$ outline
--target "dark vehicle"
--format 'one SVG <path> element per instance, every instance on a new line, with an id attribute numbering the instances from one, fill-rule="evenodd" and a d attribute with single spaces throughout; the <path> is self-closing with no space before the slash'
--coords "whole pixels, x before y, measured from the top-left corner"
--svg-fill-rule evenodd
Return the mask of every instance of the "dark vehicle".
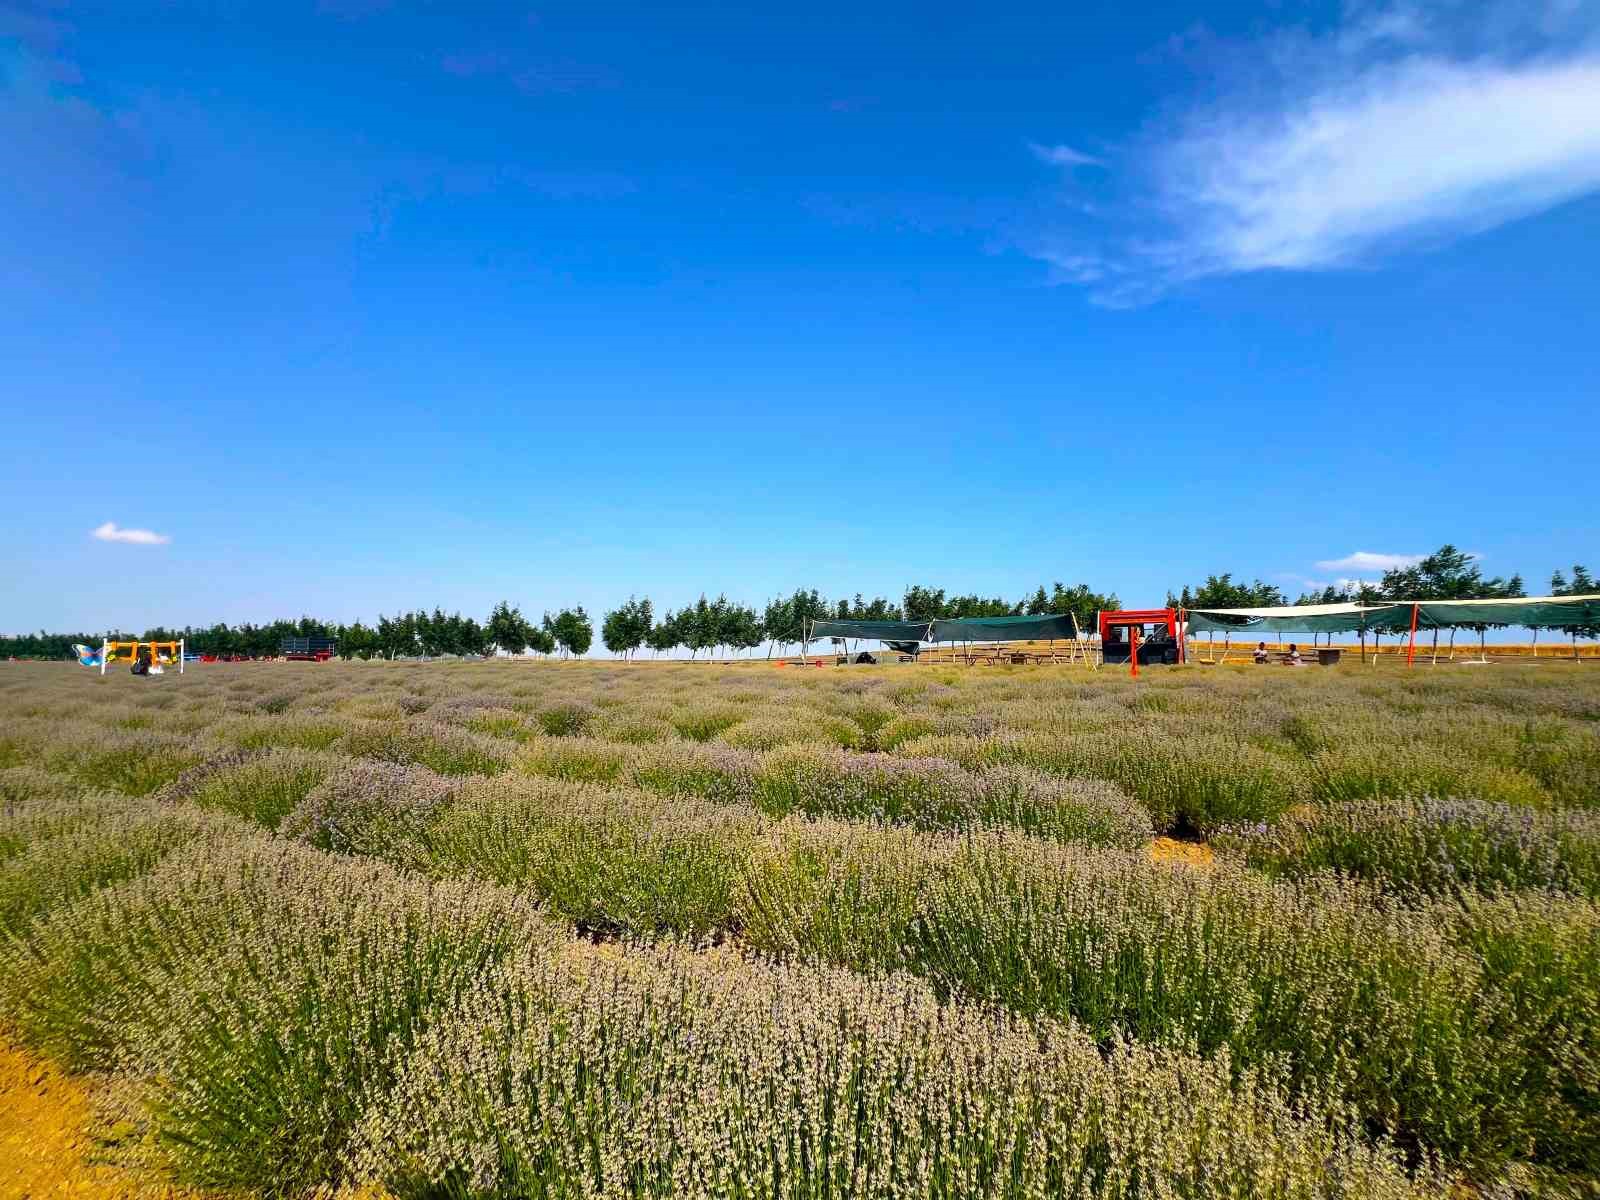
<path id="1" fill-rule="evenodd" d="M 280 644 L 280 656 L 287 660 L 325 662 L 333 657 L 337 648 L 337 638 L 323 637 L 285 637 Z"/>

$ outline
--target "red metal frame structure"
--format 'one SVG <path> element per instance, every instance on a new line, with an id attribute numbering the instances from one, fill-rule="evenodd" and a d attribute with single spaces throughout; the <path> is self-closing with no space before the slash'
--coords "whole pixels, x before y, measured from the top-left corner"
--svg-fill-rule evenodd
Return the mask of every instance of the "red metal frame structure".
<path id="1" fill-rule="evenodd" d="M 1102 648 L 1107 642 L 1112 628 L 1141 627 L 1147 625 L 1164 625 L 1167 630 L 1168 638 L 1177 644 L 1179 651 L 1178 662 L 1184 661 L 1183 626 L 1178 610 L 1170 608 L 1145 610 L 1101 611 L 1098 615 L 1098 626 Z M 1137 654 L 1136 647 L 1131 653 Z"/>
<path id="2" fill-rule="evenodd" d="M 1179 632 L 1178 610 L 1169 608 L 1147 610 L 1101 611 L 1098 615 L 1099 633 L 1104 643 L 1111 628 L 1150 625 L 1166 625 L 1169 637 L 1176 643 Z"/>

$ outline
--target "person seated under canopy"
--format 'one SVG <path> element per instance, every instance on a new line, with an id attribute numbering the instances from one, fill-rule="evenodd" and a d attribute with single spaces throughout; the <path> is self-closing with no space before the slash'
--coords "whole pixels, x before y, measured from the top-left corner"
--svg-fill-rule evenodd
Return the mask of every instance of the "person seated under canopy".
<path id="1" fill-rule="evenodd" d="M 1254 662 L 1263 664 L 1268 662 L 1269 657 L 1265 641 L 1260 641 L 1253 653 L 1253 658 Z"/>

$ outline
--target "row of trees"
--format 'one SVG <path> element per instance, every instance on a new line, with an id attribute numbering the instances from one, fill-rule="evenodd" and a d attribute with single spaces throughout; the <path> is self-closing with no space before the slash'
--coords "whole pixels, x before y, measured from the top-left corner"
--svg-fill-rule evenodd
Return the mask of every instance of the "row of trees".
<path id="1" fill-rule="evenodd" d="M 918 622 L 984 616 L 1073 614 L 1086 632 L 1093 627 L 1097 611 L 1118 606 L 1117 596 L 1097 594 L 1082 583 L 1069 588 L 1057 581 L 1049 591 L 1042 585 L 1031 595 L 1015 602 L 972 595 L 947 596 L 946 591 L 917 584 L 907 588 L 899 604 L 881 596 L 868 599 L 861 594 L 829 603 L 816 589 L 798 589 L 789 596 L 771 600 L 761 612 L 720 595 L 711 601 L 703 593 L 696 603 L 676 612 L 668 610 L 656 622 L 651 600 L 633 598 L 603 618 L 601 635 L 606 648 L 628 658 L 644 647 L 660 654 L 686 648 L 693 657 L 702 651 L 741 652 L 767 643 L 772 648 L 806 644 L 811 623 L 818 620 L 905 620 Z"/>
<path id="2" fill-rule="evenodd" d="M 233 627 L 222 622 L 208 627 L 154 627 L 137 634 L 116 630 L 99 633 L 39 633 L 0 638 L 0 657 L 59 659 L 71 656 L 74 642 L 98 648 L 103 637 L 113 640 L 184 641 L 186 650 L 194 653 L 257 658 L 275 656 L 287 637 L 335 638 L 342 658 L 480 656 L 496 652 L 583 655 L 593 645 L 593 627 L 582 605 L 545 614 L 537 624 L 525 619 L 518 609 L 502 601 L 483 623 L 459 613 L 446 614 L 439 608 L 378 617 L 375 625 L 330 623 L 305 616 L 296 621 L 280 620 L 260 625 L 245 623 Z"/>
<path id="3" fill-rule="evenodd" d="M 1016 601 L 970 594 L 958 595 L 920 584 L 907 587 L 898 603 L 883 597 L 826 600 L 817 589 L 802 589 L 768 602 L 761 611 L 720 595 L 656 616 L 651 600 L 632 598 L 602 618 L 601 637 L 606 649 L 629 658 L 645 647 L 659 655 L 686 648 L 693 657 L 702 652 L 744 652 L 768 642 L 775 647 L 804 644 L 810 624 L 818 619 L 923 621 L 1013 615 L 1072 614 L 1085 632 L 1093 629 L 1097 611 L 1121 607 L 1117 595 L 1097 593 L 1082 583 L 1069 587 L 1058 581 Z M 531 620 L 503 600 L 483 622 L 438 608 L 378 617 L 375 625 L 326 623 L 309 617 L 252 625 L 146 629 L 142 640 L 183 640 L 196 653 L 264 657 L 275 655 L 284 637 L 334 637 L 342 658 L 480 655 L 496 652 L 584 655 L 595 640 L 592 620 L 581 605 Z M 1448 544 L 1414 565 L 1387 571 L 1380 580 L 1302 594 L 1295 604 L 1355 602 L 1373 605 L 1400 599 L 1466 599 L 1525 595 L 1520 576 L 1484 578 L 1475 558 Z M 1289 603 L 1280 589 L 1258 579 L 1244 584 L 1226 572 L 1167 596 L 1168 606 L 1191 608 L 1270 607 Z M 98 645 L 102 636 L 129 641 L 131 633 L 41 633 L 0 638 L 0 657 L 61 659 L 70 656 L 73 642 Z M 1551 577 L 1550 594 L 1577 595 L 1600 591 L 1600 585 L 1581 564 Z M 1549 627 L 1575 638 L 1600 638 L 1600 624 Z"/>
<path id="4" fill-rule="evenodd" d="M 429 656 L 480 656 L 500 652 L 516 655 L 531 651 L 543 654 L 583 655 L 594 641 L 591 621 L 582 606 L 561 610 L 554 616 L 546 612 L 537 625 L 525 618 L 519 609 L 502 600 L 483 624 L 458 614 L 447 615 L 436 608 L 431 615 L 420 611 L 390 618 L 380 615 L 376 628 L 369 629 L 361 623 L 338 627 L 339 653 L 345 658 Z"/>
<path id="5" fill-rule="evenodd" d="M 542 654 L 583 655 L 593 643 L 593 626 L 583 607 L 563 608 L 553 616 L 546 611 L 537 625 L 525 618 L 519 609 L 502 600 L 483 623 L 457 614 L 447 615 L 436 608 L 431 615 L 420 611 L 389 618 L 381 615 L 373 630 L 360 623 L 336 628 L 341 658 L 428 656 L 481 656 L 500 652 L 517 655 L 530 651 Z"/>

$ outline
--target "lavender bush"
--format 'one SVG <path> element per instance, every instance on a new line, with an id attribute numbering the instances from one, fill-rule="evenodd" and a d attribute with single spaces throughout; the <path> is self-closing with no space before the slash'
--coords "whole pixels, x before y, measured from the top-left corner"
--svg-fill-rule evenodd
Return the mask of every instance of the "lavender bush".
<path id="1" fill-rule="evenodd" d="M 1359 799 L 1298 811 L 1275 824 L 1228 830 L 1216 839 L 1219 848 L 1238 854 L 1247 864 L 1276 876 L 1303 876 L 1326 870 L 1373 880 L 1389 891 L 1402 896 L 1451 897 L 1465 891 L 1491 891 L 1501 888 L 1545 888 L 1600 898 L 1600 812 L 1539 810 L 1492 801 L 1422 797 L 1414 799 Z"/>
<path id="2" fill-rule="evenodd" d="M 1432 1180 L 1411 1181 L 1385 1149 L 1368 1147 L 1325 1105 L 1291 1105 L 1268 1080 L 1248 1072 L 1235 1082 L 1229 1062 L 1158 1052 L 1118 1039 L 1105 1051 L 1072 1026 L 1038 1025 L 979 1009 L 940 1005 L 927 989 L 902 977 L 881 978 L 666 949 L 512 958 L 453 1003 L 449 1016 L 421 1031 L 394 1087 L 364 1120 L 352 1157 L 356 1176 L 375 1177 L 401 1196 L 464 1195 L 1005 1197 L 1251 1196 L 1280 1198 L 1407 1197 L 1439 1194 Z"/>
<path id="3" fill-rule="evenodd" d="M 278 832 L 323 850 L 406 861 L 425 855 L 425 837 L 437 812 L 457 792 L 458 782 L 423 768 L 384 762 L 353 762 L 335 769 L 283 819 Z"/>
<path id="4" fill-rule="evenodd" d="M 509 951 L 552 940 L 555 933 L 515 897 L 486 885 L 435 884 L 357 859 L 338 860 L 280 840 L 237 834 L 198 841 L 149 873 L 54 911 L 0 958 L 8 968 L 0 985 L 0 1014 L 28 1040 L 77 1065 L 120 1069 L 134 1081 L 152 1137 L 178 1181 L 212 1189 L 261 1188 L 289 1196 L 340 1182 L 348 1134 L 368 1105 L 386 1090 L 393 1064 L 435 1006 L 449 1002 Z"/>

